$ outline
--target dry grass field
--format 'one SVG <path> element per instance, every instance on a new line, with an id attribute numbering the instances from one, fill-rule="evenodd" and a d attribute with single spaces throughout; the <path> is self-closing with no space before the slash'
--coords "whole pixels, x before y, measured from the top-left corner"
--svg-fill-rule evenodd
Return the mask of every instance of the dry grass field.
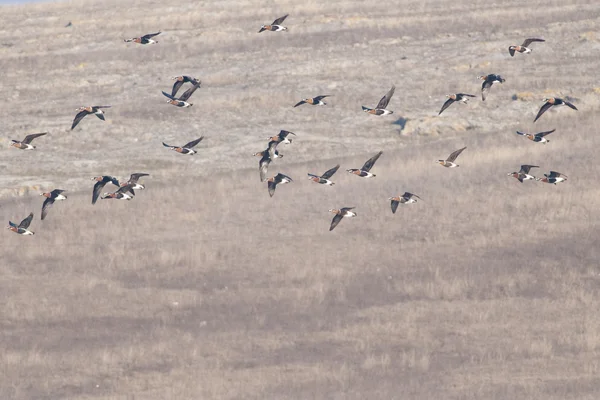
<path id="1" fill-rule="evenodd" d="M 4 230 L 0 244 L 0 399 L 324 399 L 597 400 L 600 396 L 600 325 L 599 166 L 600 82 L 596 79 L 600 52 L 600 8 L 596 1 L 489 1 L 413 0 L 384 2 L 226 1 L 80 1 L 0 7 L 0 85 L 4 99 L 0 104 L 0 218 L 18 222 L 33 210 L 35 237 L 20 236 Z M 258 177 L 258 159 L 251 156 L 282 128 L 298 134 L 292 144 L 278 147 L 285 157 L 272 162 L 269 172 L 290 175 L 295 182 L 279 187 L 272 199 Z M 147 172 L 146 187 L 130 202 L 100 200 L 91 206 L 92 175 L 109 174 L 124 178 L 133 172 Z M 159 92 L 172 88 L 171 75 L 194 75 L 204 82 L 188 109 L 173 108 Z M 533 174 L 561 171 L 570 178 L 558 186 L 529 181 L 522 184 L 507 175 L 523 164 L 540 165 Z M 69 130 L 77 106 L 110 104 L 105 123 L 90 115 L 73 131 Z M 395 114 L 378 118 L 361 112 L 361 105 L 374 106 L 393 83 L 398 88 L 389 106 Z M 536 124 L 531 123 L 545 96 L 569 97 L 580 111 L 563 108 L 548 111 Z M 66 188 L 68 200 L 56 203 L 44 221 L 40 221 L 41 191 Z M 343 171 L 361 165 L 381 149 L 384 153 L 372 170 L 378 177 L 364 180 Z M 328 209 L 356 205 L 357 218 L 346 219 L 331 233 Z M 321 173 L 338 163 L 342 165 L 331 188 L 308 182 L 306 173 Z M 195 156 L 182 156 L 162 147 L 161 142 L 182 144 L 203 135 Z M 507 81 L 493 86 L 486 102 L 481 102 L 479 74 L 500 73 Z M 10 141 L 41 130 L 50 134 L 35 141 L 35 152 L 9 148 Z M 388 198 L 408 190 L 424 199 L 391 213 Z M 476 93 L 468 105 L 455 104 L 437 117 L 446 93 Z M 508 46 L 539 35 L 547 42 L 532 44 L 533 53 L 508 56 Z M 549 145 L 538 144 L 516 135 L 515 131 L 537 132 L 554 128 Z M 261 26 L 288 12 L 288 32 L 257 32 Z M 139 46 L 122 39 L 162 30 L 158 45 Z M 299 99 L 330 93 L 327 107 L 292 107 Z M 457 161 L 461 168 L 446 169 L 434 162 L 467 145 Z"/>

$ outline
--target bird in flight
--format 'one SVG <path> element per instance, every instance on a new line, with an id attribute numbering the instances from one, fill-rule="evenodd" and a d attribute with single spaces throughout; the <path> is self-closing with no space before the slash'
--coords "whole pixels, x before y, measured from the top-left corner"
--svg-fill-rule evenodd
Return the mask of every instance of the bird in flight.
<path id="1" fill-rule="evenodd" d="M 363 106 L 362 105 L 362 110 L 370 114 L 379 116 L 384 115 L 388 115 L 394 112 L 386 109 L 393 95 L 395 90 L 395 86 L 392 86 L 390 90 L 383 96 L 375 108 L 373 109 Z"/>

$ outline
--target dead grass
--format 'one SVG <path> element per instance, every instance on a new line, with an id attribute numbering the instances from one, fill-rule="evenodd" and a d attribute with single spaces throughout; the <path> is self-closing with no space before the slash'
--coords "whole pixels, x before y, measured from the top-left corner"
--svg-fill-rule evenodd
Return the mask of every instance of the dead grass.
<path id="1" fill-rule="evenodd" d="M 374 9 L 365 3 L 296 3 L 258 4 L 252 1 L 167 5 L 150 0 L 130 3 L 126 13 L 114 2 L 3 7 L 4 24 L 0 34 L 0 82 L 9 101 L 0 104 L 6 134 L 0 145 L 31 132 L 49 130 L 34 153 L 5 148 L 0 181 L 0 215 L 15 222 L 34 210 L 34 238 L 5 233 L 0 246 L 0 322 L 0 397 L 4 399 L 188 399 L 397 399 L 597 399 L 600 388 L 598 293 L 600 278 L 596 241 L 598 200 L 596 155 L 599 104 L 596 84 L 589 80 L 596 68 L 593 1 L 554 1 L 525 5 L 516 1 L 490 7 L 489 2 L 405 1 Z M 256 152 L 281 128 L 297 132 L 297 139 L 280 149 L 286 157 L 273 163 L 269 171 L 289 174 L 295 181 L 279 188 L 272 199 L 258 179 Z M 144 190 L 131 202 L 104 201 L 90 205 L 91 176 L 109 173 L 123 178 L 135 171 L 150 173 Z M 198 75 L 204 83 L 190 110 L 179 110 L 164 104 L 160 91 L 171 87 L 170 75 Z M 480 93 L 479 73 L 501 73 L 508 81 L 494 87 L 485 103 L 476 98 L 467 105 L 455 105 L 436 117 L 447 92 Z M 540 165 L 539 175 L 555 169 L 570 177 L 559 186 L 517 181 L 505 175 L 525 163 Z M 361 104 L 374 105 L 392 83 L 397 85 L 392 118 L 370 118 L 359 111 Z M 109 103 L 106 123 L 85 119 L 75 131 L 68 131 L 76 106 Z M 534 125 L 533 118 L 546 95 L 572 96 L 580 111 L 550 110 Z M 46 221 L 39 221 L 40 191 L 57 187 L 69 190 L 68 200 L 52 207 Z M 196 157 L 181 157 L 161 147 L 160 141 L 183 143 L 205 134 Z M 342 170 L 357 167 L 378 150 L 385 152 L 374 168 L 377 178 L 364 181 Z M 547 39 L 529 55 L 508 56 L 507 46 L 538 34 Z M 256 35 L 257 27 L 289 11 L 289 33 Z M 358 216 L 328 232 L 331 216 L 327 209 L 355 205 Z M 304 174 L 324 171 L 340 162 L 334 188 L 309 183 Z M 122 38 L 162 29 L 159 46 L 123 45 Z M 387 198 L 408 190 L 424 198 L 391 214 Z M 291 107 L 298 99 L 318 94 L 333 94 L 327 107 Z M 547 146 L 516 136 L 515 131 L 538 131 L 556 128 Z M 433 162 L 464 146 L 458 169 L 446 170 Z M 74 29 L 60 28 L 70 19 Z M 76 140 L 86 151 L 70 147 Z"/>

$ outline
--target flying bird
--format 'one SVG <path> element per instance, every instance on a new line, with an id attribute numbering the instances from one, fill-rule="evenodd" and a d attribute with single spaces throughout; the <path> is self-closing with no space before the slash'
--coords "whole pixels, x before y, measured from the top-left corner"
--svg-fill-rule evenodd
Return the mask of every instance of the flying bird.
<path id="1" fill-rule="evenodd" d="M 9 220 L 9 226 L 6 228 L 18 234 L 23 235 L 34 235 L 34 232 L 28 230 L 33 218 L 33 213 L 30 213 L 26 218 L 21 221 L 19 225 L 17 225 Z"/>
<path id="2" fill-rule="evenodd" d="M 340 165 L 339 164 L 334 167 L 328 170 L 320 176 L 308 173 L 308 179 L 312 180 L 314 182 L 330 186 L 336 184 L 329 179 L 337 172 L 337 171 L 340 167 Z"/>
<path id="3" fill-rule="evenodd" d="M 405 192 L 402 196 L 389 197 L 391 198 L 387 199 L 391 201 L 391 209 L 393 213 L 395 213 L 397 209 L 399 204 L 407 204 L 416 203 L 418 199 L 422 199 L 417 195 L 413 194 L 409 192 Z"/>
<path id="4" fill-rule="evenodd" d="M 268 138 L 266 139 L 269 140 L 269 146 L 271 142 L 287 144 L 291 144 L 292 143 L 292 139 L 288 138 L 289 135 L 293 135 L 296 136 L 295 133 L 288 131 L 284 130 L 280 130 L 279 134 Z"/>
<path id="5" fill-rule="evenodd" d="M 95 204 L 99 196 L 102 189 L 106 184 L 110 182 L 114 184 L 115 186 L 120 187 L 119 181 L 115 178 L 111 176 L 98 176 L 98 177 L 90 178 L 96 182 L 93 188 L 92 199 L 92 204 Z"/>
<path id="6" fill-rule="evenodd" d="M 326 97 L 330 97 L 332 95 L 320 95 L 313 98 L 309 98 L 303 99 L 295 105 L 293 107 L 297 107 L 303 104 L 308 104 L 322 106 L 324 106 L 328 103 L 323 102 L 322 99 Z"/>
<path id="7" fill-rule="evenodd" d="M 121 186 L 118 190 L 112 193 L 104 193 L 101 199 L 108 199 L 127 200 L 131 200 L 135 196 L 133 190 L 132 185 L 126 184 Z"/>
<path id="8" fill-rule="evenodd" d="M 123 187 L 127 188 L 130 193 L 131 191 L 131 194 L 135 195 L 134 190 L 141 190 L 145 189 L 145 185 L 138 183 L 138 181 L 141 177 L 148 176 L 150 175 L 146 173 L 132 173 L 128 181 L 120 184 L 122 185 L 120 185 L 123 189 Z"/>
<path id="9" fill-rule="evenodd" d="M 379 116 L 384 115 L 388 115 L 394 112 L 386 109 L 393 95 L 395 90 L 395 86 L 392 86 L 390 90 L 383 96 L 375 108 L 373 109 L 363 106 L 362 105 L 362 110 L 370 114 Z"/>
<path id="10" fill-rule="evenodd" d="M 362 168 L 358 169 L 347 169 L 346 171 L 350 173 L 354 174 L 358 176 L 368 178 L 375 177 L 376 175 L 369 172 L 383 152 L 384 151 L 381 151 L 371 158 L 364 164 Z"/>
<path id="11" fill-rule="evenodd" d="M 101 110 L 104 108 L 109 108 L 112 106 L 90 106 L 86 107 L 81 107 L 75 110 L 78 112 L 75 117 L 72 124 L 71 130 L 73 130 L 85 116 L 92 114 L 96 116 L 103 121 L 105 121 L 104 112 Z"/>
<path id="12" fill-rule="evenodd" d="M 546 98 L 542 100 L 545 102 L 540 109 L 534 120 L 535 123 L 549 108 L 550 108 L 554 106 L 567 106 L 574 110 L 578 110 L 573 104 L 567 101 L 560 98 L 556 98 L 554 97 L 552 98 Z"/>
<path id="13" fill-rule="evenodd" d="M 519 182 L 523 183 L 524 180 L 532 180 L 536 179 L 535 176 L 529 174 L 531 168 L 539 168 L 539 166 L 531 165 L 521 165 L 519 172 L 513 172 L 506 175 L 516 178 Z"/>
<path id="14" fill-rule="evenodd" d="M 65 200 L 68 198 L 61 194 L 66 190 L 56 189 L 50 192 L 42 193 L 39 195 L 46 197 L 46 198 L 42 206 L 41 220 L 44 220 L 48 212 L 49 208 L 53 205 L 55 201 Z"/>
<path id="15" fill-rule="evenodd" d="M 465 147 L 462 148 L 457 150 L 450 154 L 446 160 L 439 160 L 436 162 L 443 166 L 448 168 L 452 168 L 459 167 L 459 165 L 455 163 L 454 162 L 459 155 L 467 148 Z"/>
<path id="16" fill-rule="evenodd" d="M 519 46 L 515 45 L 511 45 L 508 49 L 511 56 L 512 57 L 514 56 L 515 52 L 523 53 L 528 54 L 526 53 L 531 53 L 532 50 L 526 46 L 528 46 L 534 42 L 545 42 L 545 40 L 544 39 L 532 38 L 528 38 Z"/>
<path id="17" fill-rule="evenodd" d="M 31 145 L 32 140 L 38 137 L 46 135 L 49 132 L 46 132 L 42 133 L 28 134 L 22 141 L 14 140 L 10 140 L 12 141 L 11 146 L 13 146 L 19 149 L 26 150 L 32 150 L 36 148 L 36 146 Z"/>
<path id="18" fill-rule="evenodd" d="M 288 27 L 284 27 L 280 25 L 287 18 L 289 14 L 285 15 L 275 20 L 274 20 L 272 24 L 268 25 L 262 25 L 260 30 L 257 32 L 260 33 L 266 30 L 275 32 L 278 31 L 286 31 Z"/>
<path id="19" fill-rule="evenodd" d="M 197 81 L 194 85 L 185 92 L 178 98 L 175 97 L 163 91 L 162 90 L 162 94 L 170 99 L 166 102 L 178 107 L 190 107 L 194 104 L 187 102 L 187 101 L 191 96 L 200 86 L 201 82 Z"/>
<path id="20" fill-rule="evenodd" d="M 201 137 L 188 143 L 181 147 L 168 145 L 167 144 L 163 142 L 163 146 L 182 154 L 187 154 L 192 155 L 197 153 L 197 151 L 193 150 L 193 146 L 194 148 L 199 142 L 203 140 L 204 136 Z"/>
<path id="21" fill-rule="evenodd" d="M 285 184 L 294 181 L 290 177 L 280 173 L 277 174 L 277 175 L 268 179 L 267 178 L 268 186 L 268 191 L 271 197 L 273 196 L 275 191 L 278 184 Z"/>
<path id="22" fill-rule="evenodd" d="M 182 75 L 184 76 L 179 76 L 171 78 L 176 81 L 175 82 L 172 89 L 171 96 L 175 97 L 178 91 L 184 83 L 192 83 L 192 85 L 195 85 L 200 83 L 200 81 L 195 78 L 188 76 Z"/>
<path id="23" fill-rule="evenodd" d="M 156 33 L 147 34 L 143 36 L 134 38 L 126 39 L 124 39 L 124 42 L 132 42 L 145 45 L 146 44 L 155 44 L 159 42 L 150 38 L 152 38 L 160 34 L 161 33 L 160 31 Z"/>
<path id="24" fill-rule="evenodd" d="M 335 214 L 332 220 L 329 231 L 331 231 L 340 223 L 343 218 L 351 218 L 356 216 L 357 214 L 351 210 L 355 208 L 356 207 L 343 207 L 345 208 L 337 209 L 330 209 L 329 212 L 331 212 Z"/>
<path id="25" fill-rule="evenodd" d="M 549 140 L 544 137 L 554 132 L 557 129 L 553 129 L 553 130 L 536 133 L 535 135 L 533 134 L 524 133 L 519 131 L 516 131 L 517 134 L 525 137 L 534 142 L 549 143 Z"/>
<path id="26" fill-rule="evenodd" d="M 499 75 L 493 74 L 483 76 L 479 76 L 478 79 L 483 80 L 482 86 L 481 89 L 482 96 L 482 100 L 485 101 L 487 94 L 490 90 L 493 84 L 496 83 L 502 83 L 506 80 Z"/>
<path id="27" fill-rule="evenodd" d="M 466 104 L 469 99 L 469 97 L 477 97 L 474 95 L 462 93 L 457 93 L 455 94 L 450 94 L 445 96 L 449 99 L 446 100 L 438 114 L 439 115 L 451 105 L 455 102 L 461 102 L 462 104 Z"/>
<path id="28" fill-rule="evenodd" d="M 284 155 L 279 153 L 276 148 L 278 143 L 274 141 L 269 141 L 268 148 L 260 152 L 252 154 L 257 157 L 262 157 L 259 161 L 259 170 L 261 182 L 265 181 L 268 168 L 268 166 L 272 160 L 278 158 L 282 158 Z"/>
<path id="29" fill-rule="evenodd" d="M 544 174 L 545 178 L 536 178 L 537 181 L 539 181 L 556 185 L 556 184 L 567 180 L 567 176 L 559 172 L 554 171 L 550 171 L 550 174 Z"/>

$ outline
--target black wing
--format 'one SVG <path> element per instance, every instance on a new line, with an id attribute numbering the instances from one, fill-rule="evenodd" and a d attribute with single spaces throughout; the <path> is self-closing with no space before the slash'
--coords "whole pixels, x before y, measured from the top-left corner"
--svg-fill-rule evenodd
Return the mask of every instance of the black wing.
<path id="1" fill-rule="evenodd" d="M 285 174 L 279 173 L 274 177 L 275 182 L 278 183 L 282 182 L 284 178 L 289 180 L 290 182 L 294 180 Z"/>
<path id="2" fill-rule="evenodd" d="M 27 144 L 31 143 L 32 140 L 38 137 L 46 135 L 49 132 L 45 132 L 43 133 L 39 133 L 27 135 L 22 142 L 23 143 Z"/>
<path id="3" fill-rule="evenodd" d="M 395 214 L 396 211 L 398 207 L 399 203 L 399 201 L 395 200 L 391 200 L 391 209 L 394 214 Z"/>
<path id="4" fill-rule="evenodd" d="M 453 162 L 456 160 L 456 159 L 461 153 L 463 151 L 467 148 L 465 147 L 464 147 L 460 149 L 455 151 L 456 152 L 451 153 L 449 157 L 448 157 L 446 161 Z"/>
<path id="5" fill-rule="evenodd" d="M 22 220 L 18 227 L 19 228 L 27 229 L 30 225 L 31 222 L 33 218 L 33 213 L 31 212 L 26 218 Z"/>
<path id="6" fill-rule="evenodd" d="M 519 131 L 516 131 L 517 134 L 523 136 L 527 136 L 527 134 Z"/>
<path id="7" fill-rule="evenodd" d="M 486 80 L 482 83 L 482 90 L 481 88 L 482 94 L 482 99 L 484 102 L 490 89 L 493 83 L 492 81 Z"/>
<path id="8" fill-rule="evenodd" d="M 383 152 L 384 151 L 380 151 L 380 152 L 371 158 L 365 163 L 361 169 L 362 170 L 368 172 L 369 172 Z"/>
<path id="9" fill-rule="evenodd" d="M 450 98 L 446 100 L 441 109 L 439 113 L 437 114 L 439 115 L 452 104 L 455 100 L 454 100 Z"/>
<path id="10" fill-rule="evenodd" d="M 550 171 L 550 175 L 544 175 L 549 178 L 555 178 L 563 176 L 563 177 L 567 178 L 567 176 L 559 172 L 554 171 Z"/>
<path id="11" fill-rule="evenodd" d="M 171 146 L 163 142 L 162 143 L 164 147 L 167 147 L 169 148 L 176 147 L 178 146 Z"/>
<path id="12" fill-rule="evenodd" d="M 393 87 L 383 96 L 379 102 L 376 107 L 378 109 L 385 109 L 389 103 L 390 100 L 393 95 L 395 90 L 395 86 L 391 86 Z"/>
<path id="13" fill-rule="evenodd" d="M 194 85 L 189 89 L 185 92 L 183 94 L 178 100 L 183 101 L 187 101 L 196 90 L 200 87 L 200 83 L 198 81 L 198 83 Z"/>
<path id="14" fill-rule="evenodd" d="M 402 197 L 407 198 L 405 199 L 410 199 L 411 197 L 415 197 L 422 200 L 418 195 L 408 192 L 405 192 Z"/>
<path id="15" fill-rule="evenodd" d="M 203 140 L 204 136 L 201 137 L 188 143 L 181 147 L 188 148 L 192 148 L 196 146 L 197 144 Z"/>
<path id="16" fill-rule="evenodd" d="M 180 88 L 184 83 L 183 79 L 182 81 L 177 80 L 174 84 L 172 90 L 171 97 L 175 98 L 174 97 Z"/>
<path id="17" fill-rule="evenodd" d="M 146 40 L 151 38 L 160 34 L 161 33 L 160 31 L 156 33 L 147 34 L 141 37 L 141 39 L 146 39 Z"/>
<path id="18" fill-rule="evenodd" d="M 171 95 L 163 91 L 162 90 L 162 94 L 172 100 L 176 100 L 177 99 L 173 96 L 175 95 Z"/>
<path id="19" fill-rule="evenodd" d="M 280 139 L 284 140 L 287 136 L 291 134 L 292 135 L 296 136 L 295 133 L 288 131 L 284 130 L 280 130 L 279 134 L 278 135 Z"/>
<path id="20" fill-rule="evenodd" d="M 44 202 L 42 207 L 41 220 L 44 220 L 47 214 L 48 210 L 54 203 L 54 199 L 50 198 L 46 198 L 46 199 Z"/>
<path id="21" fill-rule="evenodd" d="M 332 96 L 330 95 L 319 95 L 321 96 L 317 96 L 313 98 L 315 102 L 318 102 L 322 100 L 324 98 Z"/>
<path id="22" fill-rule="evenodd" d="M 540 109 L 534 120 L 535 123 L 549 108 L 553 106 L 553 104 L 546 102 Z"/>
<path id="23" fill-rule="evenodd" d="M 544 39 L 532 38 L 527 38 L 522 44 L 523 47 L 528 47 L 531 43 L 536 42 L 545 42 L 545 40 Z"/>
<path id="24" fill-rule="evenodd" d="M 287 18 L 289 14 L 287 14 L 273 21 L 272 25 L 278 25 L 282 23 Z"/>
<path id="25" fill-rule="evenodd" d="M 325 172 L 321 177 L 323 179 L 328 179 L 334 175 L 340 167 L 340 165 L 339 164 Z"/>
<path id="26" fill-rule="evenodd" d="M 567 101 L 564 101 L 563 99 L 563 103 L 572 109 L 577 110 L 578 110 L 573 104 Z"/>
<path id="27" fill-rule="evenodd" d="M 275 181 L 269 181 L 268 184 L 268 191 L 271 197 L 273 196 L 277 185 L 277 182 Z"/>
<path id="28" fill-rule="evenodd" d="M 98 113 L 100 114 L 96 114 L 95 112 L 94 116 L 95 115 L 100 119 L 103 121 L 105 121 L 105 117 L 104 114 Z"/>
<path id="29" fill-rule="evenodd" d="M 134 197 L 135 195 L 135 193 L 133 189 L 131 184 L 127 184 L 127 185 L 122 186 L 114 193 L 121 193 L 126 194 L 124 193 L 130 192 Z"/>
<path id="30" fill-rule="evenodd" d="M 78 112 L 75 117 L 72 124 L 71 130 L 73 130 L 85 116 L 89 114 L 89 112 L 85 110 Z"/>
<path id="31" fill-rule="evenodd" d="M 340 222 L 343 218 L 343 216 L 339 214 L 336 214 L 333 218 L 331 223 L 329 231 L 332 231 Z"/>
<path id="32" fill-rule="evenodd" d="M 94 186 L 92 196 L 92 204 L 95 204 L 98 198 L 103 187 L 106 185 L 107 181 L 105 180 L 101 181 L 98 181 Z"/>
<path id="33" fill-rule="evenodd" d="M 543 137 L 552 133 L 557 129 L 552 129 L 554 130 L 548 131 L 540 132 L 534 135 L 537 137 Z"/>
<path id="34" fill-rule="evenodd" d="M 147 176 L 149 176 L 149 174 L 145 173 L 134 173 L 130 175 L 130 178 L 128 182 L 132 183 L 136 183 L 140 177 Z"/>
<path id="35" fill-rule="evenodd" d="M 515 51 L 515 50 L 514 46 L 509 46 L 509 48 L 508 49 L 511 56 L 512 57 L 514 57 Z"/>
<path id="36" fill-rule="evenodd" d="M 54 197 L 64 192 L 66 190 L 56 189 L 52 191 L 51 190 L 51 195 Z"/>
<path id="37" fill-rule="evenodd" d="M 294 105 L 294 107 L 296 107 L 306 103 L 303 99 L 302 101 L 301 101 Z"/>
<path id="38" fill-rule="evenodd" d="M 539 168 L 539 166 L 531 165 L 521 165 L 521 168 L 519 172 L 525 174 L 529 174 L 531 168 Z"/>

